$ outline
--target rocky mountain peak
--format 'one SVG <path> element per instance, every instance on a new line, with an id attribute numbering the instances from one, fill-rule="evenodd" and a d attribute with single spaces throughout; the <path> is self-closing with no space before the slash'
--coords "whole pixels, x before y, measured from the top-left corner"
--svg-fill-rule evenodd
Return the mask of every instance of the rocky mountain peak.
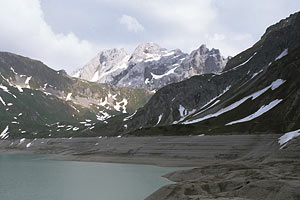
<path id="1" fill-rule="evenodd" d="M 163 51 L 166 51 L 166 49 L 161 48 L 158 44 L 151 42 L 147 42 L 139 45 L 137 47 L 134 51 L 132 55 L 132 59 L 138 61 L 136 60 L 148 58 L 155 56 L 158 56 L 162 54 Z"/>
<path id="2" fill-rule="evenodd" d="M 206 53 L 210 50 L 205 46 L 207 45 L 203 44 L 195 51 L 198 52 L 200 53 L 200 55 L 208 54 Z"/>
<path id="3" fill-rule="evenodd" d="M 168 84 L 181 81 L 195 75 L 206 73 L 212 73 L 219 72 L 224 68 L 226 61 L 217 49 L 208 49 L 206 45 L 202 45 L 190 54 L 183 53 L 181 50 L 177 49 L 169 51 L 152 42 L 147 42 L 137 46 L 131 56 L 123 49 L 112 49 L 101 52 L 93 59 L 73 76 L 96 82 L 107 83 L 121 87 L 140 88 L 145 88 L 151 90 L 160 88 Z"/>
<path id="4" fill-rule="evenodd" d="M 121 61 L 126 57 L 129 56 L 129 53 L 124 50 L 126 49 L 120 49 L 112 48 L 114 49 L 110 49 L 100 52 L 99 54 L 99 58 L 98 58 L 100 63 L 105 65 L 116 64 Z"/>
<path id="5" fill-rule="evenodd" d="M 144 54 L 151 53 L 156 53 L 161 51 L 162 49 L 158 44 L 151 42 L 147 42 L 139 44 L 135 50 L 134 50 L 133 54 L 140 53 L 146 53 Z"/>

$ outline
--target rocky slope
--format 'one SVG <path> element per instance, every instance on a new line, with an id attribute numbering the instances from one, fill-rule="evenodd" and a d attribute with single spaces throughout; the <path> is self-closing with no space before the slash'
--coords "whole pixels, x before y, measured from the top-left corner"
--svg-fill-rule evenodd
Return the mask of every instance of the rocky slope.
<path id="1" fill-rule="evenodd" d="M 100 53 L 82 68 L 73 73 L 73 77 L 81 78 L 87 80 L 102 83 L 107 83 L 115 85 L 119 87 L 142 88 L 151 90 L 160 88 L 171 83 L 178 82 L 186 79 L 195 75 L 222 71 L 227 61 L 228 60 L 222 57 L 219 50 L 215 49 L 210 50 L 204 45 L 190 54 L 186 54 L 177 49 L 175 50 L 169 51 L 161 47 L 154 43 L 143 43 L 138 46 L 130 56 L 124 49 L 113 49 L 104 51 Z"/>
<path id="2" fill-rule="evenodd" d="M 9 137 L 63 137 L 65 133 L 66 135 L 79 134 L 81 132 L 91 132 L 93 125 L 98 121 L 104 121 L 109 117 L 135 111 L 139 107 L 143 106 L 148 100 L 152 94 L 146 90 L 140 89 L 119 88 L 105 84 L 93 83 L 70 77 L 63 71 L 56 71 L 49 68 L 39 61 L 16 55 L 11 53 L 0 52 L 0 104 L 1 116 L 0 128 L 2 136 L 1 139 Z"/>
<path id="3" fill-rule="evenodd" d="M 261 40 L 250 48 L 231 59 L 226 66 L 223 72 L 216 74 L 207 74 L 199 76 L 195 76 L 187 80 L 177 83 L 171 84 L 159 90 L 144 107 L 140 109 L 130 117 L 123 120 L 118 119 L 120 127 L 114 127 L 120 133 L 127 133 L 139 135 L 151 135 L 155 134 L 166 135 L 189 134 L 202 134 L 247 133 L 261 133 L 266 132 L 281 133 L 299 129 L 299 112 L 299 87 L 300 83 L 298 78 L 299 74 L 300 34 L 300 13 L 295 13 L 288 18 L 283 20 L 267 29 Z M 104 126 L 98 126 L 95 130 L 103 130 Z"/>

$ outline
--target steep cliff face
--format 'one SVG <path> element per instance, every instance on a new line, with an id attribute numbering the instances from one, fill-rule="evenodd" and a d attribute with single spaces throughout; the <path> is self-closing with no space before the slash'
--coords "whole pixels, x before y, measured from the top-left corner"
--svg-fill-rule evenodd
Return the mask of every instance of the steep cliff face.
<path id="1" fill-rule="evenodd" d="M 128 67 L 127 64 L 130 57 L 128 53 L 123 49 L 112 49 L 101 52 L 82 68 L 73 73 L 73 77 L 79 78 L 94 82 L 104 83 L 108 83 L 112 81 L 113 77 Z"/>
<path id="2" fill-rule="evenodd" d="M 100 53 L 85 66 L 74 73 L 73 76 L 92 81 L 102 83 L 108 83 L 119 87 L 142 88 L 152 90 L 156 90 L 166 85 L 184 80 L 193 76 L 206 73 L 216 73 L 222 71 L 227 61 L 228 60 L 222 57 L 219 50 L 214 49 L 210 50 L 204 45 L 190 54 L 186 54 L 178 49 L 170 51 L 167 50 L 154 43 L 144 43 L 139 45 L 130 56 L 123 49 L 119 50 L 115 49 L 105 51 Z M 114 52 L 113 54 L 109 54 L 106 52 Z M 110 62 L 105 61 L 110 59 Z M 107 56 L 100 56 L 104 54 Z"/>

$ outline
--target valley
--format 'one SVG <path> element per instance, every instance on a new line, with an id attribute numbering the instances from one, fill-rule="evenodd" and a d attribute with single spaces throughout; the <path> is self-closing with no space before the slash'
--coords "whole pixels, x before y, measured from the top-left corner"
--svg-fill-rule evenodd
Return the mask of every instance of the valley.
<path id="1" fill-rule="evenodd" d="M 123 49 L 114 48 L 102 51 L 86 64 L 69 76 L 64 70 L 53 70 L 40 61 L 7 52 L 0 52 L 0 154 L 49 154 L 48 160 L 114 163 L 125 163 L 192 168 L 169 173 L 163 176 L 174 182 L 164 186 L 145 199 L 150 200 L 197 200 L 201 199 L 214 200 L 249 200 L 254 199 L 265 200 L 300 199 L 299 155 L 300 145 L 300 59 L 300 13 L 297 12 L 269 27 L 258 41 L 252 46 L 233 57 L 224 58 L 218 49 L 210 49 L 203 45 L 189 54 L 177 49 L 169 51 L 152 42 L 140 44 L 130 53 Z"/>

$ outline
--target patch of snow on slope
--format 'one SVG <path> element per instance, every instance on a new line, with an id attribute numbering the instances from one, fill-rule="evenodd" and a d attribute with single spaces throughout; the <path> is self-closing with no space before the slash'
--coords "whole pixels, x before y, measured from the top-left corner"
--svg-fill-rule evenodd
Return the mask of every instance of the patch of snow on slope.
<path id="1" fill-rule="evenodd" d="M 21 140 L 20 138 L 19 144 L 21 144 L 27 139 L 23 138 Z"/>
<path id="2" fill-rule="evenodd" d="M 162 56 L 165 57 L 170 56 L 176 53 L 173 51 L 171 51 L 167 53 Z"/>
<path id="3" fill-rule="evenodd" d="M 116 99 L 117 95 L 118 94 L 112 95 L 109 91 L 108 98 L 109 99 L 117 100 L 117 97 Z"/>
<path id="4" fill-rule="evenodd" d="M 271 88 L 273 90 L 277 89 L 279 87 L 284 83 L 285 83 L 286 80 L 278 79 L 271 84 L 272 85 Z"/>
<path id="5" fill-rule="evenodd" d="M 43 92 L 46 96 L 51 95 L 53 94 L 48 92 Z"/>
<path id="6" fill-rule="evenodd" d="M 107 113 L 108 112 L 103 111 L 99 111 L 99 115 L 96 115 L 97 119 L 97 120 L 102 121 L 103 121 L 111 117 L 112 116 Z"/>
<path id="7" fill-rule="evenodd" d="M 45 83 L 43 89 L 44 90 L 45 90 L 48 84 L 49 83 Z"/>
<path id="8" fill-rule="evenodd" d="M 159 114 L 158 120 L 155 126 L 157 126 L 160 122 L 163 116 L 163 114 L 161 114 L 160 116 Z"/>
<path id="9" fill-rule="evenodd" d="M 3 105 L 6 106 L 6 104 L 2 98 L 1 96 L 0 99 L 0 100 Z"/>
<path id="10" fill-rule="evenodd" d="M 288 54 L 288 49 L 285 49 L 279 56 L 275 58 L 275 62 L 276 61 L 280 59 Z"/>
<path id="11" fill-rule="evenodd" d="M 11 95 L 15 98 L 17 98 L 15 95 L 10 92 L 6 86 L 2 85 L 0 85 L 0 89 L 1 89 L 5 92 Z"/>
<path id="12" fill-rule="evenodd" d="M 129 116 L 124 118 L 123 121 L 126 121 L 132 119 L 132 117 L 137 113 L 137 109 L 133 114 Z"/>
<path id="13" fill-rule="evenodd" d="M 13 86 L 19 90 L 19 92 L 23 92 L 23 90 L 21 86 L 17 85 Z"/>
<path id="14" fill-rule="evenodd" d="M 188 113 L 188 111 L 181 105 L 179 105 L 179 109 L 178 110 L 180 114 L 180 117 L 183 117 L 187 115 Z"/>
<path id="15" fill-rule="evenodd" d="M 174 67 L 176 68 L 173 68 L 165 73 L 161 75 L 158 75 L 154 74 L 151 72 L 152 77 L 155 79 L 159 79 L 163 77 L 168 75 L 173 74 L 178 67 Z"/>
<path id="16" fill-rule="evenodd" d="M 28 148 L 33 144 L 31 142 L 27 144 L 26 147 L 27 148 Z"/>
<path id="17" fill-rule="evenodd" d="M 200 110 L 204 108 L 210 104 L 218 98 L 220 97 L 228 91 L 231 87 L 231 84 L 229 87 L 228 85 L 224 91 L 223 89 L 223 92 L 217 96 L 212 99 L 200 108 Z"/>
<path id="18" fill-rule="evenodd" d="M 32 77 L 30 76 L 31 77 L 27 77 L 25 81 L 25 85 L 27 85 L 27 88 L 30 88 L 29 81 L 30 81 Z"/>
<path id="19" fill-rule="evenodd" d="M 233 121 L 229 123 L 226 124 L 226 126 L 229 125 L 231 125 L 244 122 L 253 120 L 254 119 L 262 115 L 270 110 L 279 104 L 282 100 L 283 99 L 278 99 L 273 101 L 267 105 L 264 105 L 258 110 L 254 113 L 246 117 L 239 120 Z"/>
<path id="20" fill-rule="evenodd" d="M 241 64 L 240 64 L 232 69 L 233 70 L 235 70 L 241 66 L 245 65 L 247 63 L 258 53 L 256 51 L 250 58 Z"/>
<path id="21" fill-rule="evenodd" d="M 202 113 L 211 108 L 220 102 L 220 100 L 216 100 L 215 102 L 208 107 L 204 109 L 199 112 L 196 113 L 192 116 L 196 116 Z"/>
<path id="22" fill-rule="evenodd" d="M 16 76 L 17 74 L 12 66 L 10 69 Z"/>
<path id="23" fill-rule="evenodd" d="M 1 132 L 0 137 L 2 139 L 7 138 L 7 136 L 8 132 L 7 132 L 9 128 L 8 124 L 5 129 Z"/>
<path id="24" fill-rule="evenodd" d="M 182 121 L 187 117 L 196 112 L 196 109 L 194 109 L 190 111 L 186 110 L 182 105 L 179 105 L 179 107 L 178 111 L 180 115 L 180 119 L 177 121 L 173 121 L 172 125 L 173 124 L 177 124 Z"/>
<path id="25" fill-rule="evenodd" d="M 73 73 L 72 77 L 79 78 L 81 74 L 80 70 L 78 71 L 74 74 Z"/>
<path id="26" fill-rule="evenodd" d="M 284 148 L 287 144 L 287 142 L 291 140 L 296 137 L 300 136 L 300 129 L 297 129 L 299 130 L 289 132 L 284 134 L 284 135 L 280 137 L 278 143 L 279 141 L 280 147 L 281 145 L 280 149 Z"/>
<path id="27" fill-rule="evenodd" d="M 68 93 L 66 97 L 66 101 L 70 101 L 71 99 L 71 97 L 72 93 Z"/>
<path id="28" fill-rule="evenodd" d="M 158 61 L 162 58 L 161 57 L 160 55 L 154 55 L 150 54 L 153 56 L 148 56 L 150 57 L 143 62 L 146 62 Z"/>
<path id="29" fill-rule="evenodd" d="M 200 118 L 190 121 L 183 122 L 183 124 L 190 124 L 195 123 L 211 118 L 216 117 L 220 115 L 236 108 L 242 104 L 243 103 L 251 97 L 246 97 L 232 104 L 231 105 L 224 108 L 223 108 L 217 112 L 212 114 L 209 114 L 201 118 Z"/>
<path id="30" fill-rule="evenodd" d="M 223 90 L 220 94 L 209 101 L 204 105 L 201 107 L 199 112 L 195 113 L 196 111 L 195 109 L 189 112 L 188 113 L 187 115 L 183 117 L 179 120 L 178 121 L 174 121 L 173 124 L 176 124 L 183 121 L 188 117 L 192 115 L 195 116 L 200 114 L 207 110 L 215 105 L 220 102 L 220 100 L 214 101 L 218 98 L 225 94 L 231 87 L 231 85 L 225 88 L 225 90 Z M 210 103 L 215 102 L 212 104 Z M 206 106 L 211 105 L 208 107 Z M 204 110 L 202 109 L 205 108 Z"/>
<path id="31" fill-rule="evenodd" d="M 105 106 L 108 102 L 107 98 L 108 99 L 106 96 L 104 100 L 103 101 L 101 97 L 99 105 L 105 107 Z"/>
<path id="32" fill-rule="evenodd" d="M 195 123 L 211 118 L 216 117 L 220 115 L 236 108 L 249 99 L 251 99 L 253 100 L 257 98 L 271 88 L 273 90 L 277 88 L 285 82 L 285 80 L 279 79 L 275 80 L 277 81 L 272 82 L 272 84 L 267 87 L 252 94 L 243 98 L 240 100 L 226 107 L 221 109 L 215 113 L 206 115 L 206 116 L 190 121 L 183 122 L 183 124 L 190 124 Z"/>
<path id="33" fill-rule="evenodd" d="M 91 80 L 89 81 L 94 82 L 95 82 L 99 80 L 99 71 L 96 71 L 93 76 Z"/>
<path id="34" fill-rule="evenodd" d="M 122 108 L 122 112 L 124 113 L 128 113 L 126 111 L 126 106 L 128 103 L 127 99 L 123 98 L 124 99 L 120 102 L 116 102 L 116 105 L 114 105 L 114 109 L 118 111 L 121 111 L 121 107 Z"/>
<path id="35" fill-rule="evenodd" d="M 264 71 L 262 70 L 261 70 L 258 72 L 253 74 L 251 78 L 250 77 L 250 81 L 252 79 L 262 72 Z"/>
<path id="36" fill-rule="evenodd" d="M 144 84 L 149 84 L 150 83 L 149 78 L 146 78 L 144 82 L 146 83 Z"/>

